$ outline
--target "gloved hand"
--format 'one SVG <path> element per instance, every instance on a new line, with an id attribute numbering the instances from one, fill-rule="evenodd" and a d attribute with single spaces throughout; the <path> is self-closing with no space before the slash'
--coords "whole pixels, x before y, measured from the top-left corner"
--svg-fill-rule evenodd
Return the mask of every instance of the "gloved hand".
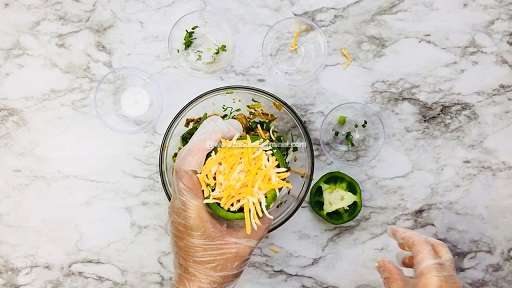
<path id="1" fill-rule="evenodd" d="M 211 288 L 224 287 L 236 281 L 243 271 L 254 248 L 267 232 L 271 222 L 267 217 L 261 219 L 262 224 L 257 231 L 253 231 L 250 235 L 246 234 L 243 225 L 238 225 L 226 220 L 218 219 L 211 215 L 203 202 L 203 193 L 196 175 L 200 170 L 208 153 L 219 142 L 221 138 L 230 139 L 242 133 L 242 128 L 239 122 L 235 120 L 223 120 L 217 116 L 211 116 L 205 120 L 185 147 L 178 153 L 173 173 L 173 179 L 174 189 L 169 209 L 169 214 L 171 226 L 172 242 L 174 246 L 175 260 L 175 287 L 207 287 Z"/>
<path id="2" fill-rule="evenodd" d="M 385 260 L 380 260 L 377 264 L 377 269 L 382 277 L 385 288 L 457 288 L 462 287 L 456 275 L 453 257 L 450 251 L 444 243 L 438 240 L 424 236 L 411 230 L 391 226 L 388 230 L 389 235 L 397 241 L 401 249 L 412 253 L 412 255 L 407 256 L 402 259 L 402 265 L 407 268 L 411 268 L 415 269 L 415 277 L 405 277 L 400 268 L 389 261 Z"/>

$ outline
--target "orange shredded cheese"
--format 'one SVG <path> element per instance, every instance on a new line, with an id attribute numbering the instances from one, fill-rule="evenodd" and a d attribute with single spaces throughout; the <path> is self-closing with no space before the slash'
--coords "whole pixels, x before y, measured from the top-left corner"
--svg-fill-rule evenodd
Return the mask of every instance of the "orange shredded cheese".
<path id="1" fill-rule="evenodd" d="M 278 191 L 282 188 L 291 188 L 291 184 L 285 180 L 289 175 L 286 168 L 279 168 L 277 159 L 269 152 L 271 148 L 267 140 L 258 140 L 252 143 L 250 139 L 240 139 L 236 137 L 232 140 L 221 140 L 221 145 L 205 162 L 198 176 L 204 195 L 206 203 L 218 203 L 224 209 L 236 212 L 239 208 L 244 207 L 245 229 L 246 233 L 250 234 L 252 229 L 256 230 L 261 223 L 259 219 L 265 215 L 271 218 L 266 209 L 265 194 L 272 189 Z"/>
<path id="2" fill-rule="evenodd" d="M 292 42 L 291 42 L 289 50 L 292 51 L 296 51 L 298 48 L 298 40 L 301 33 L 301 31 L 296 31 L 295 33 L 294 31 Z"/>
<path id="3" fill-rule="evenodd" d="M 352 56 L 348 50 L 347 48 L 342 48 L 341 47 L 340 52 L 342 56 L 345 60 L 345 61 L 342 65 L 343 68 L 346 69 L 350 66 L 353 60 Z"/>

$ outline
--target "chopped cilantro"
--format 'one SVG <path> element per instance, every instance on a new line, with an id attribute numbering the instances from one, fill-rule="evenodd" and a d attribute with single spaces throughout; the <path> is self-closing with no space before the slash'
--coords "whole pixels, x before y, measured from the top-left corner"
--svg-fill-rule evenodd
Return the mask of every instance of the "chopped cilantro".
<path id="1" fill-rule="evenodd" d="M 334 131 L 334 136 L 337 137 L 339 136 L 339 131 Z"/>
<path id="2" fill-rule="evenodd" d="M 192 45 L 194 40 L 196 39 L 194 36 L 195 31 L 198 27 L 197 25 L 195 26 L 193 26 L 189 32 L 189 30 L 185 30 L 184 41 L 183 43 L 184 47 L 185 50 L 189 49 Z"/>
<path id="3" fill-rule="evenodd" d="M 227 46 L 224 44 L 220 44 L 222 45 L 217 46 L 216 51 L 215 49 L 214 55 L 218 55 L 222 52 L 227 52 Z"/>
<path id="4" fill-rule="evenodd" d="M 353 142 L 353 136 L 351 131 L 347 131 L 349 132 L 346 132 L 345 137 L 345 141 L 349 147 L 353 147 L 356 145 Z"/>
<path id="5" fill-rule="evenodd" d="M 366 128 L 368 123 L 367 120 L 364 120 L 362 125 L 360 125 L 364 128 Z"/>
<path id="6" fill-rule="evenodd" d="M 241 111 L 241 109 L 239 108 L 236 109 L 230 106 L 222 105 L 222 109 L 224 113 L 221 118 L 226 119 L 230 119 L 234 117 L 236 113 Z"/>
<path id="7" fill-rule="evenodd" d="M 194 52 L 196 56 L 196 61 L 200 61 L 202 60 L 203 52 L 201 50 L 198 50 L 194 51 Z"/>

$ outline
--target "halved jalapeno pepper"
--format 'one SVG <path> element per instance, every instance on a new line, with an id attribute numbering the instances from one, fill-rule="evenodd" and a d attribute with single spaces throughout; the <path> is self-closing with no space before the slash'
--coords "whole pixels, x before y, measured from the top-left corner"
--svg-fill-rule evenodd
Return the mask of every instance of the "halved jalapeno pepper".
<path id="1" fill-rule="evenodd" d="M 362 202 L 361 189 L 357 181 L 351 177 L 339 171 L 333 171 L 325 174 L 314 184 L 310 191 L 309 203 L 314 212 L 328 222 L 337 225 L 346 223 L 356 218 L 362 208 Z"/>
<path id="2" fill-rule="evenodd" d="M 244 220 L 245 218 L 244 214 L 243 209 L 239 209 L 242 211 L 235 212 L 229 211 L 223 208 L 217 203 L 207 203 L 208 206 L 214 214 L 224 219 L 231 220 Z M 265 194 L 266 204 L 266 209 L 270 209 L 272 205 L 277 199 L 277 192 L 274 190 L 270 190 Z M 240 137 L 250 137 L 252 143 L 257 140 L 262 139 L 257 135 L 248 135 Z M 281 167 L 281 161 L 285 162 L 281 154 L 281 160 L 274 154 Z M 279 150 L 273 150 L 273 154 L 274 153 Z"/>
<path id="3" fill-rule="evenodd" d="M 245 219 L 243 210 L 240 212 L 233 212 L 226 210 L 223 208 L 217 203 L 207 203 L 208 206 L 214 214 L 224 219 L 229 220 L 241 220 Z M 277 193 L 275 190 L 271 190 L 265 194 L 266 204 L 266 209 L 270 209 L 272 205 L 277 199 Z"/>

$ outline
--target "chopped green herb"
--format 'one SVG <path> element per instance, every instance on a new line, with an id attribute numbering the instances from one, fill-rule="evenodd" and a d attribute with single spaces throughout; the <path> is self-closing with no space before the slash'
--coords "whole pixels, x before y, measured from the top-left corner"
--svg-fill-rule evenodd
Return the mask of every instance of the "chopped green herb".
<path id="1" fill-rule="evenodd" d="M 196 56 L 196 61 L 200 61 L 202 60 L 203 52 L 201 50 L 197 50 L 194 52 Z"/>
<path id="2" fill-rule="evenodd" d="M 239 108 L 236 109 L 230 106 L 222 105 L 222 109 L 225 114 L 223 114 L 221 118 L 226 119 L 230 119 L 234 117 L 236 113 L 241 111 L 241 109 Z"/>
<path id="3" fill-rule="evenodd" d="M 269 121 L 257 120 L 253 120 L 249 122 L 248 125 L 251 130 L 256 130 L 258 125 L 261 126 L 259 127 L 265 131 L 269 131 L 271 126 L 271 124 Z"/>
<path id="4" fill-rule="evenodd" d="M 364 120 L 362 125 L 360 125 L 364 128 L 366 128 L 368 123 L 367 120 Z"/>
<path id="5" fill-rule="evenodd" d="M 334 131 L 334 136 L 337 137 L 339 136 L 339 131 Z"/>
<path id="6" fill-rule="evenodd" d="M 232 94 L 234 93 L 234 90 L 227 90 L 226 89 L 225 94 L 229 94 L 227 95 Z"/>
<path id="7" fill-rule="evenodd" d="M 341 126 L 345 125 L 347 118 L 346 116 L 340 115 L 337 120 L 337 123 Z"/>
<path id="8" fill-rule="evenodd" d="M 261 102 L 253 98 L 251 98 L 252 102 L 256 102 L 258 103 Z"/>
<path id="9" fill-rule="evenodd" d="M 359 125 L 356 123 L 354 124 L 354 128 L 356 128 L 357 129 Z"/>
<path id="10" fill-rule="evenodd" d="M 194 36 L 195 31 L 198 27 L 197 25 L 195 26 L 193 26 L 189 32 L 189 30 L 185 30 L 184 41 L 183 43 L 184 47 L 185 50 L 189 49 L 192 45 L 194 40 L 196 39 Z"/>
<path id="11" fill-rule="evenodd" d="M 353 142 L 353 136 L 351 131 L 347 131 L 349 132 L 346 132 L 345 137 L 345 141 L 349 147 L 353 147 L 356 145 Z"/>
<path id="12" fill-rule="evenodd" d="M 218 55 L 222 52 L 227 52 L 227 46 L 224 44 L 220 44 L 222 45 L 217 46 L 216 51 L 215 49 L 214 55 Z"/>

